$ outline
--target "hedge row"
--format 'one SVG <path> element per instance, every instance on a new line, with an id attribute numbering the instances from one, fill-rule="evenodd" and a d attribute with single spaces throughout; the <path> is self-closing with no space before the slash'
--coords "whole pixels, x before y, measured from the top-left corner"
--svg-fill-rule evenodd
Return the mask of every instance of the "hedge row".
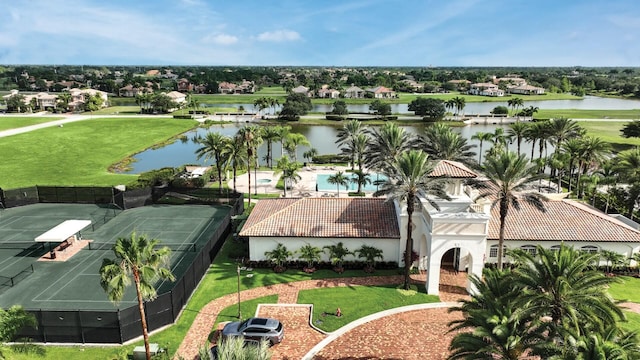
<path id="1" fill-rule="evenodd" d="M 274 268 L 274 263 L 269 260 L 262 260 L 260 261 L 250 261 L 245 264 L 247 267 L 256 268 Z M 345 270 L 357 270 L 364 269 L 366 263 L 363 261 L 346 261 L 342 263 Z M 289 269 L 302 269 L 307 266 L 307 262 L 302 260 L 293 260 L 285 263 L 285 267 Z M 393 261 L 388 262 L 376 262 L 375 268 L 381 270 L 394 269 L 398 269 L 398 263 Z M 315 262 L 313 266 L 317 269 L 333 269 L 335 265 L 327 261 Z"/>

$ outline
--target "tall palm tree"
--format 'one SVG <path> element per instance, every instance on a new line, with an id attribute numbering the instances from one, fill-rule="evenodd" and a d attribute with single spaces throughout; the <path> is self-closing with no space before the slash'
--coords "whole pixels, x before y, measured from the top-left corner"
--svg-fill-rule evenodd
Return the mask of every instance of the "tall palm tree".
<path id="1" fill-rule="evenodd" d="M 151 359 L 147 326 L 144 305 L 144 301 L 150 301 L 157 297 L 155 285 L 158 280 L 167 281 L 174 281 L 175 277 L 170 270 L 169 263 L 171 256 L 171 250 L 167 247 L 157 248 L 160 240 L 154 239 L 149 239 L 144 235 L 139 236 L 134 232 L 127 238 L 118 238 L 113 248 L 115 259 L 104 258 L 100 270 L 100 283 L 111 302 L 118 303 L 122 300 L 126 289 L 131 283 L 132 278 L 135 285 L 144 341 L 147 360 Z"/>
<path id="2" fill-rule="evenodd" d="M 514 116 L 517 116 L 517 109 L 522 106 L 523 106 L 524 102 L 522 98 L 519 98 L 515 97 L 508 100 L 508 106 L 513 108 L 514 112 Z"/>
<path id="3" fill-rule="evenodd" d="M 350 120 L 345 123 L 342 128 L 338 129 L 337 139 L 335 143 L 341 146 L 349 147 L 354 148 L 353 142 L 356 137 L 360 134 L 364 133 L 365 128 L 359 120 Z M 351 169 L 354 170 L 355 166 L 356 158 L 355 160 L 356 154 L 351 152 Z"/>
<path id="4" fill-rule="evenodd" d="M 365 172 L 361 170 L 356 170 L 353 172 L 353 176 L 350 181 L 356 184 L 357 186 L 357 191 L 358 193 L 362 193 L 362 186 L 365 186 L 372 183 L 371 181 L 370 174 Z"/>
<path id="5" fill-rule="evenodd" d="M 467 140 L 458 133 L 453 131 L 447 124 L 438 123 L 426 128 L 422 137 L 419 138 L 419 145 L 429 156 L 432 160 L 446 160 L 457 161 L 467 165 L 475 165 L 475 153 L 471 150 L 476 145 L 470 145 Z"/>
<path id="6" fill-rule="evenodd" d="M 479 153 L 478 164 L 482 163 L 483 145 L 484 142 L 493 140 L 493 136 L 494 134 L 487 132 L 476 132 L 470 139 L 479 141 Z"/>
<path id="7" fill-rule="evenodd" d="M 515 272 L 514 284 L 521 290 L 517 300 L 520 311 L 519 316 L 530 319 L 542 319 L 547 317 L 551 320 L 545 323 L 550 339 L 561 342 L 568 330 L 573 336 L 587 335 L 591 332 L 601 332 L 610 327 L 615 327 L 618 320 L 624 320 L 624 314 L 608 293 L 607 289 L 612 283 L 620 281 L 593 268 L 597 255 L 579 251 L 562 244 L 559 249 L 548 249 L 538 246 L 535 257 L 528 252 L 516 251 L 513 255 L 518 265 Z"/>
<path id="8" fill-rule="evenodd" d="M 72 97 L 70 93 L 68 92 L 63 92 L 58 95 L 56 103 L 66 111 L 68 111 L 69 104 L 71 101 Z"/>
<path id="9" fill-rule="evenodd" d="M 222 189 L 222 170 L 225 165 L 227 158 L 228 145 L 231 140 L 230 138 L 219 133 L 208 132 L 204 137 L 195 139 L 201 146 L 196 151 L 197 159 L 204 158 L 207 160 L 214 160 L 218 178 L 219 188 Z"/>
<path id="10" fill-rule="evenodd" d="M 610 144 L 598 137 L 588 136 L 583 136 L 580 141 L 582 150 L 581 151 L 581 157 L 579 158 L 578 179 L 580 176 L 587 175 L 592 170 L 598 168 L 600 163 L 606 160 L 610 152 Z M 584 191 L 584 187 L 580 187 L 577 192 L 581 198 Z"/>
<path id="11" fill-rule="evenodd" d="M 421 202 L 419 201 L 418 194 L 424 194 L 427 200 L 434 208 L 439 209 L 438 205 L 433 197 L 449 200 L 450 198 L 445 191 L 446 179 L 429 177 L 429 174 L 433 171 L 435 164 L 430 160 L 428 155 L 420 150 L 411 150 L 400 154 L 385 174 L 387 178 L 373 196 L 387 195 L 389 200 L 394 200 L 401 203 L 406 201 L 408 221 L 407 225 L 404 273 L 404 289 L 408 290 L 410 283 L 410 271 L 412 264 L 413 241 L 412 234 L 413 223 L 412 218 L 416 206 L 421 206 Z"/>
<path id="12" fill-rule="evenodd" d="M 517 147 L 517 154 L 519 155 L 521 152 L 521 145 L 522 141 L 525 137 L 526 132 L 528 127 L 529 127 L 529 123 L 521 122 L 517 122 L 509 125 L 509 129 L 507 131 L 508 136 L 512 139 L 515 139 Z"/>
<path id="13" fill-rule="evenodd" d="M 344 186 L 346 188 L 348 184 L 349 180 L 349 176 L 348 178 L 342 171 L 339 171 L 332 175 L 330 175 L 327 179 L 328 184 L 337 185 L 338 197 L 340 193 L 340 186 Z"/>
<path id="14" fill-rule="evenodd" d="M 248 164 L 248 159 L 246 145 L 243 140 L 238 137 L 232 137 L 227 144 L 227 148 L 226 152 L 227 156 L 227 166 L 232 166 L 233 178 L 233 191 L 237 192 L 236 182 L 237 178 L 237 170 L 243 167 Z"/>
<path id="15" fill-rule="evenodd" d="M 269 168 L 273 168 L 273 142 L 279 139 L 280 134 L 280 130 L 278 126 L 268 125 L 270 126 L 264 126 L 263 129 L 262 137 L 267 146 L 267 152 L 266 156 L 267 161 L 267 165 Z"/>
<path id="16" fill-rule="evenodd" d="M 287 197 L 287 189 L 291 183 L 291 185 L 298 182 L 301 178 L 298 172 L 300 168 L 300 164 L 296 162 L 291 162 L 287 156 L 283 156 L 277 162 L 275 174 L 282 173 L 282 175 L 284 186 L 284 197 Z"/>
<path id="17" fill-rule="evenodd" d="M 619 176 L 618 169 L 615 163 L 611 160 L 606 160 L 608 161 L 603 161 L 600 167 L 596 172 L 597 175 L 601 177 L 600 183 L 606 186 L 606 194 L 605 214 L 608 214 L 609 205 L 610 197 L 610 186 L 617 184 Z"/>
<path id="18" fill-rule="evenodd" d="M 251 202 L 251 167 L 252 163 L 257 169 L 257 162 L 256 158 L 257 154 L 257 149 L 259 142 L 261 139 L 261 130 L 258 126 L 252 125 L 248 125 L 250 126 L 245 126 L 240 129 L 239 130 L 236 135 L 237 136 L 244 141 L 247 151 L 248 164 L 247 168 L 248 182 L 248 197 L 249 205 Z"/>
<path id="19" fill-rule="evenodd" d="M 464 108 L 466 104 L 466 101 L 464 97 L 461 97 L 457 96 L 452 99 L 454 103 L 456 110 L 456 115 L 460 115 L 459 114 Z"/>
<path id="20" fill-rule="evenodd" d="M 583 130 L 577 122 L 573 120 L 562 117 L 561 118 L 553 119 L 549 121 L 549 136 L 555 147 L 555 153 L 559 152 L 563 142 L 568 139 L 574 137 L 582 135 Z"/>
<path id="21" fill-rule="evenodd" d="M 285 147 L 285 142 L 288 136 L 291 131 L 291 126 L 286 125 L 282 126 L 280 125 L 276 127 L 277 129 L 278 134 L 277 139 L 280 143 L 281 147 L 281 150 L 280 155 L 283 156 L 284 155 Z"/>
<path id="22" fill-rule="evenodd" d="M 284 147 L 290 154 L 293 160 L 297 162 L 297 148 L 300 146 L 311 146 L 311 144 L 308 140 L 303 134 L 295 133 L 289 133 L 284 141 Z"/>
<path id="23" fill-rule="evenodd" d="M 365 154 L 364 161 L 367 167 L 372 168 L 377 170 L 381 170 L 388 167 L 399 154 L 417 146 L 416 142 L 417 140 L 413 135 L 407 132 L 401 127 L 394 123 L 386 122 L 383 126 L 369 129 L 366 130 L 370 138 L 367 150 Z"/>
<path id="24" fill-rule="evenodd" d="M 357 163 L 359 168 L 353 172 L 358 171 L 356 172 L 363 173 L 364 157 L 368 147 L 369 141 L 369 137 L 364 133 L 359 133 L 352 138 L 342 149 L 341 147 L 342 154 L 349 155 L 353 162 L 352 164 Z M 358 185 L 358 193 L 361 189 L 360 183 Z"/>
<path id="25" fill-rule="evenodd" d="M 543 201 L 547 199 L 544 196 L 536 192 L 526 191 L 528 186 L 535 182 L 539 177 L 536 166 L 528 162 L 524 155 L 518 155 L 513 152 L 508 151 L 492 156 L 488 156 L 482 165 L 483 172 L 487 180 L 477 181 L 473 181 L 472 185 L 480 189 L 482 194 L 481 197 L 489 197 L 493 199 L 493 204 L 499 204 L 500 221 L 500 225 L 498 249 L 498 268 L 503 269 L 504 234 L 507 220 L 507 216 L 512 206 L 515 210 L 520 210 L 520 201 L 523 200 L 542 212 L 546 211 Z"/>
<path id="26" fill-rule="evenodd" d="M 318 155 L 318 150 L 315 148 L 310 148 L 309 150 L 303 153 L 303 158 L 304 158 L 310 163 L 312 162 L 313 158 L 313 157 Z"/>
<path id="27" fill-rule="evenodd" d="M 579 163 L 579 159 L 583 158 L 583 154 L 584 148 L 581 139 L 573 138 L 575 139 L 569 139 L 562 144 L 562 151 L 569 156 L 569 161 L 568 165 L 569 175 L 568 191 L 571 192 L 573 183 L 572 182 L 574 176 L 573 175 L 577 172 L 579 173 L 579 168 L 575 170 Z"/>

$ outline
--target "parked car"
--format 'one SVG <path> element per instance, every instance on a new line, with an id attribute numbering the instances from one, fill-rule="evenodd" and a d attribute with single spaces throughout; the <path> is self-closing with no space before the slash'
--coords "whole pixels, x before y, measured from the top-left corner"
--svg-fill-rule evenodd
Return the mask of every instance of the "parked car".
<path id="1" fill-rule="evenodd" d="M 250 318 L 242 322 L 231 322 L 224 327 L 222 331 L 222 337 L 242 336 L 247 340 L 259 341 L 263 339 L 269 341 L 271 345 L 273 345 L 281 342 L 284 337 L 284 329 L 282 323 L 276 319 L 268 318 Z"/>

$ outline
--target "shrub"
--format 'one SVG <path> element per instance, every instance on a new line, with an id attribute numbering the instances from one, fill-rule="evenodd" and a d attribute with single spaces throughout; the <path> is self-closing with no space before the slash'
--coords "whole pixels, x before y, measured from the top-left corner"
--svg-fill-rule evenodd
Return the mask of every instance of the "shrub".
<path id="1" fill-rule="evenodd" d="M 192 115 L 188 115 L 184 114 L 185 115 L 180 114 L 176 114 L 172 116 L 174 117 L 172 118 L 177 119 L 193 119 L 193 117 Z"/>
<path id="2" fill-rule="evenodd" d="M 328 120 L 342 121 L 346 119 L 345 118 L 344 116 L 329 114 L 327 114 L 326 117 L 327 121 Z"/>
<path id="3" fill-rule="evenodd" d="M 365 193 L 363 192 L 357 193 L 359 192 L 350 192 L 349 191 L 348 196 L 353 197 L 365 197 Z"/>
<path id="4" fill-rule="evenodd" d="M 312 157 L 312 162 L 315 163 L 347 163 L 349 160 L 349 156 L 345 155 L 335 154 L 328 154 L 324 155 L 317 155 Z"/>

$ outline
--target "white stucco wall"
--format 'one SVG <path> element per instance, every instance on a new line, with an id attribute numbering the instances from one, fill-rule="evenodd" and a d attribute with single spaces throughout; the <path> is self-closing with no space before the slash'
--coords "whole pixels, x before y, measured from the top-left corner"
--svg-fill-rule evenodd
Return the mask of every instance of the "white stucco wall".
<path id="1" fill-rule="evenodd" d="M 250 237 L 249 242 L 249 248 L 250 260 L 258 261 L 261 260 L 269 260 L 263 253 L 274 250 L 278 243 L 282 243 L 290 251 L 295 251 L 308 244 L 321 248 L 330 245 L 335 245 L 342 242 L 347 249 L 352 252 L 358 249 L 363 245 L 372 246 L 382 250 L 384 255 L 383 261 L 398 261 L 399 255 L 398 253 L 399 249 L 398 244 L 400 239 L 394 239 L 388 238 L 384 239 L 360 238 L 304 238 L 282 237 Z M 329 261 L 328 250 L 322 256 L 322 261 Z M 363 260 L 353 256 L 347 256 L 344 260 Z M 294 254 L 291 259 L 298 259 L 298 255 Z"/>

